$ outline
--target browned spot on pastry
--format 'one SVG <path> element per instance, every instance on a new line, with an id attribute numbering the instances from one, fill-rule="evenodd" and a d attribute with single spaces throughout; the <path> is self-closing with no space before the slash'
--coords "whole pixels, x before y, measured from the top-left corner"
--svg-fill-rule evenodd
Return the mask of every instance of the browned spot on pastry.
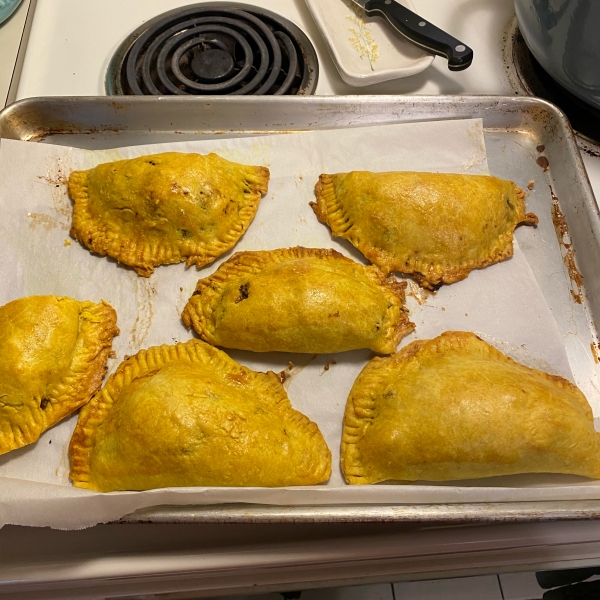
<path id="1" fill-rule="evenodd" d="M 235 301 L 236 304 L 248 298 L 249 296 L 249 285 L 250 284 L 246 283 L 239 286 L 239 295 L 237 299 Z"/>

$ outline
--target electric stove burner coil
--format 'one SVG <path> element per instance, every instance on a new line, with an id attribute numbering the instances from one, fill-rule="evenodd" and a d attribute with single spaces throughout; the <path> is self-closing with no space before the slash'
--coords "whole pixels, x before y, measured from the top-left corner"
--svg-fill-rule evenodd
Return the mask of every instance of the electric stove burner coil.
<path id="1" fill-rule="evenodd" d="M 135 30 L 121 45 L 113 57 L 106 78 L 106 90 L 109 95 L 305 95 L 314 93 L 318 77 L 318 66 L 316 53 L 310 41 L 300 29 L 288 20 L 264 9 L 244 4 L 230 3 L 192 5 L 164 13 Z"/>

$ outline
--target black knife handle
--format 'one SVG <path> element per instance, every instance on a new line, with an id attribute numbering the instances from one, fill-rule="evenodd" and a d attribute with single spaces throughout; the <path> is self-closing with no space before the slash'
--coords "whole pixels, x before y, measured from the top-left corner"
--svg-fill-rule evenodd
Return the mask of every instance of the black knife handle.
<path id="1" fill-rule="evenodd" d="M 364 7 L 366 14 L 373 17 L 373 13 L 381 13 L 395 29 L 410 41 L 430 52 L 448 59 L 448 68 L 453 71 L 463 70 L 471 65 L 473 58 L 473 52 L 471 48 L 430 23 L 394 0 L 369 0 Z"/>

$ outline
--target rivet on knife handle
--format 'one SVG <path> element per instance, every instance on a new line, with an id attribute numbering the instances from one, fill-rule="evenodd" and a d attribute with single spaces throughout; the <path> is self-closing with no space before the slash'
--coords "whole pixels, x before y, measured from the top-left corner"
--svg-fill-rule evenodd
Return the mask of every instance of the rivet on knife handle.
<path id="1" fill-rule="evenodd" d="M 375 16 L 375 12 L 384 16 L 394 28 L 411 42 L 423 48 L 428 51 L 444 57 L 448 59 L 448 69 L 455 71 L 466 69 L 473 61 L 473 51 L 467 45 L 456 39 L 405 7 L 393 0 L 352 0 L 363 8 L 368 16 Z"/>

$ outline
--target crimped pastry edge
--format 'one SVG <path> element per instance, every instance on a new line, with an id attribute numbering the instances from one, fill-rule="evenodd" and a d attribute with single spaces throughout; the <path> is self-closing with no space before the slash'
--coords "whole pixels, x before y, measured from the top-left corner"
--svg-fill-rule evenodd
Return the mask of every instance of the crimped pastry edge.
<path id="1" fill-rule="evenodd" d="M 242 374 L 273 393 L 267 396 L 274 404 L 291 413 L 291 417 L 299 428 L 303 428 L 311 438 L 318 434 L 327 452 L 327 457 L 321 457 L 315 483 L 326 481 L 331 476 L 331 453 L 317 425 L 301 412 L 293 408 L 285 390 L 276 375 L 271 372 L 266 373 L 256 372 L 239 364 L 222 351 L 200 340 L 193 339 L 186 342 L 169 345 L 156 346 L 141 350 L 135 355 L 124 360 L 109 378 L 105 385 L 80 412 L 78 421 L 69 444 L 70 467 L 70 479 L 76 487 L 100 491 L 95 487 L 90 470 L 90 459 L 95 443 L 95 433 L 117 401 L 124 386 L 152 371 L 173 362 L 185 361 L 194 364 L 208 364 L 216 370 L 226 370 L 234 376 Z"/>
<path id="2" fill-rule="evenodd" d="M 194 264 L 199 268 L 213 261 L 219 256 L 234 246 L 247 229 L 254 218 L 262 196 L 267 192 L 270 173 L 268 167 L 243 165 L 249 185 L 249 193 L 244 194 L 245 203 L 239 211 L 239 221 L 219 239 L 212 242 L 198 242 L 194 244 L 189 240 L 179 243 L 175 249 L 169 244 L 152 246 L 151 244 L 138 245 L 135 240 L 123 239 L 123 235 L 110 231 L 106 225 L 102 226 L 89 212 L 88 178 L 93 169 L 71 172 L 68 183 L 69 193 L 74 203 L 72 225 L 69 234 L 90 250 L 102 256 L 110 256 L 119 262 L 132 267 L 139 276 L 150 277 L 156 266 L 177 263 L 185 261 L 187 267 Z"/>
<path id="3" fill-rule="evenodd" d="M 374 265 L 366 267 L 355 262 L 333 249 L 298 247 L 265 251 L 249 251 L 236 253 L 218 268 L 211 276 L 199 280 L 192 296 L 184 308 L 181 317 L 187 328 L 192 327 L 207 342 L 213 345 L 220 345 L 214 333 L 213 314 L 229 281 L 234 277 L 247 278 L 262 272 L 264 268 L 273 264 L 301 258 L 318 258 L 334 262 L 342 261 L 353 266 L 354 271 L 358 271 L 381 290 L 388 300 L 400 309 L 399 318 L 393 323 L 388 311 L 388 321 L 384 337 L 387 353 L 394 352 L 400 340 L 414 330 L 414 324 L 407 318 L 408 310 L 404 307 L 406 283 L 387 277 Z"/>
<path id="4" fill-rule="evenodd" d="M 378 266 L 384 273 L 388 274 L 394 271 L 411 275 L 419 285 L 427 289 L 434 290 L 443 284 L 451 284 L 466 278 L 472 270 L 483 268 L 510 258 L 513 254 L 513 231 L 519 224 L 534 225 L 538 224 L 538 217 L 533 213 L 525 213 L 525 201 L 526 193 L 512 182 L 519 205 L 519 219 L 510 232 L 505 232 L 498 237 L 496 249 L 483 259 L 466 261 L 457 266 L 448 264 L 440 266 L 439 273 L 432 277 L 432 273 L 426 273 L 425 264 L 416 260 L 409 270 L 403 270 L 390 253 L 373 247 L 368 247 L 357 235 L 344 207 L 337 197 L 334 184 L 335 174 L 321 174 L 315 188 L 316 202 L 309 202 L 319 221 L 329 226 L 334 236 L 343 238 L 349 241 L 372 262 Z"/>
<path id="5" fill-rule="evenodd" d="M 103 301 L 96 303 L 89 301 L 78 301 L 68 297 L 54 296 L 58 301 L 65 300 L 76 302 L 79 306 L 79 332 L 74 347 L 75 351 L 81 339 L 82 351 L 78 353 L 74 352 L 68 374 L 62 377 L 59 383 L 53 388 L 48 389 L 44 399 L 48 401 L 43 411 L 39 412 L 40 420 L 35 427 L 18 433 L 19 440 L 15 442 L 15 431 L 11 428 L 13 441 L 6 441 L 0 438 L 0 455 L 37 441 L 42 433 L 87 403 L 100 386 L 106 371 L 106 363 L 112 348 L 112 340 L 119 332 L 116 311 L 108 304 Z"/>

